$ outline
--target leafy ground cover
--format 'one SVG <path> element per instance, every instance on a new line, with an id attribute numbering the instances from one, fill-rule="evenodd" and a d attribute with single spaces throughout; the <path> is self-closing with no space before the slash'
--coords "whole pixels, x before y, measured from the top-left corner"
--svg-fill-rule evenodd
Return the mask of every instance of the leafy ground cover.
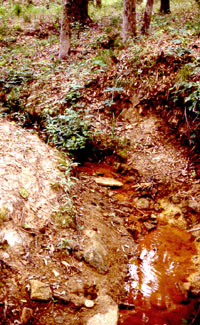
<path id="1" fill-rule="evenodd" d="M 81 26 L 77 24 L 72 24 L 71 40 L 71 54 L 67 61 L 61 62 L 57 59 L 58 47 L 60 4 L 49 4 L 43 3 L 32 5 L 25 5 L 14 3 L 10 6 L 2 6 L 1 39 L 2 44 L 1 63 L 1 97 L 3 104 L 2 112 L 9 113 L 23 124 L 38 118 L 49 122 L 51 116 L 62 114 L 66 107 L 77 110 L 80 108 L 89 109 L 97 120 L 102 112 L 107 114 L 112 125 L 114 120 L 123 110 L 123 103 L 130 102 L 136 92 L 142 103 L 146 100 L 148 108 L 155 106 L 154 99 L 156 100 L 156 110 L 160 105 L 162 114 L 171 115 L 171 121 L 180 109 L 179 124 L 182 119 L 185 136 L 194 146 L 199 139 L 199 61 L 198 52 L 199 20 L 198 7 L 192 18 L 190 12 L 192 4 L 188 4 L 187 8 L 182 9 L 181 4 L 173 6 L 173 15 L 158 15 L 156 5 L 150 31 L 148 36 L 142 36 L 138 30 L 138 37 L 124 46 L 121 39 L 122 8 L 118 3 L 114 4 L 115 13 L 105 17 L 101 15 L 112 6 L 108 3 L 99 11 L 91 7 L 91 17 L 96 21 L 90 26 Z M 138 28 L 139 30 L 143 14 L 139 10 L 138 17 Z"/>
<path id="2" fill-rule="evenodd" d="M 129 283 L 128 266 L 129 260 L 138 254 L 136 243 L 158 226 L 179 227 L 183 232 L 195 228 L 191 241 L 199 247 L 199 155 L 199 63 L 199 12 L 196 2 L 172 1 L 170 15 L 159 15 L 159 2 L 155 3 L 149 34 L 144 36 L 140 32 L 143 15 L 143 4 L 137 3 L 138 36 L 124 45 L 121 38 L 122 3 L 105 1 L 101 9 L 97 9 L 90 3 L 90 15 L 93 21 L 88 27 L 75 23 L 71 24 L 71 51 L 67 60 L 58 60 L 60 19 L 62 10 L 60 2 L 35 1 L 31 4 L 4 1 L 0 7 L 0 72 L 0 97 L 1 131 L 3 135 L 1 140 L 2 202 L 0 209 L 1 236 L 0 241 L 0 271 L 2 276 L 0 310 L 3 321 L 9 324 L 15 320 L 23 322 L 24 307 L 28 307 L 31 314 L 27 321 L 32 324 L 86 324 L 95 313 L 102 312 L 98 296 L 109 295 L 121 310 L 132 308 L 127 300 L 127 287 Z M 43 279 L 51 285 L 52 295 L 49 303 L 30 300 L 30 279 Z M 184 321 L 193 324 L 199 324 L 198 285 L 199 281 L 194 278 L 186 281 L 189 289 L 182 288 L 184 299 L 187 295 L 195 297 L 196 310 L 191 312 Z M 101 187 L 94 179 L 100 177 L 115 178 L 123 184 L 123 189 Z M 90 247 L 101 256 L 98 266 L 88 258 L 91 254 Z M 95 309 L 88 308 L 86 300 L 95 302 Z M 14 246 L 10 242 L 9 235 L 14 238 Z M 170 301 L 169 305 L 173 311 L 174 302 Z M 5 160 L 11 150 L 10 161 Z M 123 312 L 118 320 L 123 323 Z M 21 237 L 26 244 L 21 245 Z"/>

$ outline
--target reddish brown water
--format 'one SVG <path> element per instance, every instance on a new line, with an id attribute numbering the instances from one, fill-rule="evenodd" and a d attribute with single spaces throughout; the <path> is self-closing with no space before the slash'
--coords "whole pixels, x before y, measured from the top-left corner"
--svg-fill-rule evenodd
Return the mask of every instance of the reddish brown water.
<path id="1" fill-rule="evenodd" d="M 119 324 L 122 325 L 139 325 L 143 324 L 158 325 L 182 325 L 184 319 L 188 319 L 193 311 L 193 303 L 187 298 L 187 277 L 193 270 L 192 258 L 196 253 L 196 249 L 190 234 L 183 230 L 168 226 L 164 226 L 148 233 L 140 240 L 138 250 L 138 256 L 130 261 L 129 268 L 129 280 L 126 284 L 127 294 L 127 306 L 132 306 L 131 310 L 121 310 Z M 115 197 L 119 203 L 124 200 L 132 203 L 133 197 L 137 196 L 137 190 L 133 179 L 115 172 L 112 167 L 106 164 L 87 163 L 83 166 L 79 167 L 79 171 L 89 175 L 112 177 L 123 182 L 123 187 L 115 190 Z M 134 230 L 137 226 L 142 228 L 142 221 L 137 221 L 137 216 L 142 211 L 135 209 L 134 214 L 129 216 L 128 223 L 134 222 Z"/>
<path id="2" fill-rule="evenodd" d="M 177 325 L 182 324 L 182 319 L 187 319 L 192 310 L 192 305 L 187 298 L 187 293 L 184 287 L 187 282 L 187 276 L 192 272 L 193 268 L 191 260 L 192 256 L 196 254 L 196 249 L 191 239 L 191 235 L 181 230 L 169 226 L 159 228 L 145 236 L 140 242 L 139 247 L 139 253 L 137 258 L 131 260 L 129 267 L 130 279 L 127 286 L 128 296 L 128 304 L 133 305 L 135 309 L 131 310 L 121 311 L 120 320 L 120 324 L 129 325 L 145 324 L 160 325 Z"/>

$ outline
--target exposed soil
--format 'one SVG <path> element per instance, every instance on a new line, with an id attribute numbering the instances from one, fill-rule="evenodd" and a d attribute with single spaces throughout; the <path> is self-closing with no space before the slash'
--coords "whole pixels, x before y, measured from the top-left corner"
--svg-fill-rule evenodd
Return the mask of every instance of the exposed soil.
<path id="1" fill-rule="evenodd" d="M 191 228 L 199 228 L 199 181 L 196 176 L 198 172 L 190 162 L 186 148 L 180 146 L 174 136 L 167 137 L 167 129 L 160 118 L 150 115 L 142 116 L 136 109 L 127 109 L 128 122 L 118 126 L 117 130 L 131 140 L 128 147 L 127 162 L 114 162 L 114 156 L 110 156 L 97 163 L 89 162 L 80 167 L 74 167 L 74 173 L 77 178 L 73 187 L 74 202 L 77 212 L 75 227 L 61 226 L 50 217 L 57 204 L 61 204 L 63 190 L 52 186 L 60 181 L 63 176 L 57 167 L 59 158 L 57 152 L 41 142 L 38 137 L 5 120 L 1 122 L 1 207 L 1 220 L 1 315 L 2 323 L 9 324 L 21 319 L 22 310 L 26 307 L 31 308 L 32 312 L 29 324 L 86 324 L 88 319 L 100 311 L 97 302 L 94 308 L 88 308 L 84 305 L 86 298 L 95 302 L 98 296 L 109 295 L 122 310 L 133 304 L 127 291 L 126 282 L 130 283 L 129 270 L 129 262 L 140 255 L 137 245 L 141 238 L 161 227 L 176 227 L 187 239 L 188 245 L 196 245 L 189 253 L 189 257 L 181 261 L 182 276 L 177 282 L 180 286 L 187 283 L 179 294 L 182 297 L 173 303 L 174 310 L 181 307 L 184 301 L 190 301 L 190 295 L 199 293 L 199 280 L 189 280 L 188 276 L 198 271 L 198 259 L 195 266 L 191 259 L 198 254 L 195 250 L 199 248 L 199 230 L 188 234 L 184 230 Z M 30 283 L 31 279 L 37 279 L 50 285 L 54 299 L 47 302 L 30 300 Z M 105 263 L 103 271 L 99 265 L 90 266 L 84 259 L 84 250 L 91 246 L 90 238 L 101 242 Z M 102 177 L 111 178 L 124 183 L 120 188 L 100 185 L 96 181 Z M 68 240 L 67 247 L 58 248 L 62 237 Z M 183 317 L 194 318 L 198 315 L 190 310 L 189 315 L 183 311 Z M 166 315 L 165 320 L 169 318 L 166 304 L 166 295 L 163 302 Z M 165 251 L 168 251 L 167 241 L 163 238 Z M 163 312 L 161 317 L 157 324 L 163 324 Z M 179 264 L 174 256 L 172 263 Z M 161 308 L 154 302 L 154 308 Z M 167 277 L 163 285 L 168 285 Z M 133 324 L 127 320 L 123 324 Z M 23 195 L 21 188 L 26 190 Z M 153 324 L 150 317 L 149 324 Z"/>

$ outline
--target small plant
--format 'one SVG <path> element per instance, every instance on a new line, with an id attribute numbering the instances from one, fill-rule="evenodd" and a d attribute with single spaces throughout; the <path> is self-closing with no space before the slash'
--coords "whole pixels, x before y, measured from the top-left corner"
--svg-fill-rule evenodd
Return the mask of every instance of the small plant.
<path id="1" fill-rule="evenodd" d="M 81 85 L 77 84 L 71 84 L 70 90 L 68 92 L 64 100 L 64 102 L 68 104 L 73 106 L 80 98 L 81 96 L 81 94 L 79 90 L 83 88 Z"/>
<path id="2" fill-rule="evenodd" d="M 64 251 L 68 256 L 69 254 L 69 253 L 71 249 L 71 248 L 68 243 L 69 243 L 69 240 L 66 238 L 61 238 L 61 239 L 57 246 L 59 250 L 60 250 Z"/>
<path id="3" fill-rule="evenodd" d="M 16 2 L 14 5 L 13 10 L 14 14 L 19 17 L 20 16 L 22 12 L 22 8 L 20 4 L 21 3 Z"/>
<path id="4" fill-rule="evenodd" d="M 60 114 L 54 117 L 47 115 L 46 126 L 46 133 L 48 138 L 48 142 L 53 144 L 63 151 L 67 150 L 69 154 L 76 155 L 80 151 L 85 149 L 91 145 L 93 133 L 91 123 L 89 122 L 90 116 L 82 110 L 76 111 L 71 107 L 65 110 L 64 114 Z"/>
<path id="5" fill-rule="evenodd" d="M 115 99 L 116 95 L 120 94 L 124 89 L 123 87 L 109 87 L 105 89 L 104 92 L 107 93 L 111 94 L 111 98 L 108 98 L 106 99 L 102 102 L 103 106 L 102 104 L 101 108 L 108 107 L 106 108 L 111 108 L 115 103 Z M 115 117 L 113 120 L 114 121 Z"/>
<path id="6" fill-rule="evenodd" d="M 183 102 L 186 108 L 190 111 L 198 115 L 200 115 L 200 99 L 199 101 L 200 95 L 200 82 L 187 81 L 183 81 L 176 85 L 172 88 L 172 94 L 174 102 Z"/>
<path id="7" fill-rule="evenodd" d="M 76 219 L 75 214 L 74 207 L 70 198 L 68 198 L 68 200 L 62 205 L 57 209 L 53 210 L 52 214 L 51 215 L 52 220 L 56 222 L 56 224 L 62 227 L 63 228 L 76 228 Z"/>

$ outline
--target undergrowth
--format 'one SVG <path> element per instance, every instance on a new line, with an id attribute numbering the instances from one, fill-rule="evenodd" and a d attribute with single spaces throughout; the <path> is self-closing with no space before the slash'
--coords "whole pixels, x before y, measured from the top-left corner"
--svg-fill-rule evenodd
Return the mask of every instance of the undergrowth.
<path id="1" fill-rule="evenodd" d="M 51 2 L 43 0 L 39 5 L 17 2 L 7 2 L 0 5 L 0 17 L 1 75 L 0 84 L 1 114 L 15 120 L 23 126 L 33 127 L 47 141 L 60 149 L 80 156 L 86 151 L 93 150 L 95 146 L 100 147 L 95 135 L 93 121 L 97 119 L 99 112 L 103 112 L 110 123 L 111 132 L 105 136 L 110 137 L 112 143 L 113 133 L 113 117 L 120 116 L 122 102 L 128 102 L 134 92 L 154 97 L 166 83 L 170 89 L 164 98 L 165 104 L 170 99 L 174 106 L 183 106 L 183 117 L 191 115 L 195 123 L 195 132 L 191 129 L 190 136 L 194 140 L 198 138 L 199 100 L 199 88 L 198 77 L 199 61 L 193 58 L 193 50 L 198 46 L 195 42 L 199 34 L 199 24 L 198 13 L 193 14 L 192 19 L 190 14 L 195 1 L 184 5 L 185 18 L 183 19 L 183 10 L 182 1 L 171 3 L 171 15 L 158 15 L 159 1 L 155 2 L 149 36 L 141 36 L 138 28 L 138 37 L 128 42 L 126 48 L 121 39 L 122 3 L 110 1 L 102 1 L 102 9 L 97 9 L 90 3 L 90 14 L 94 21 L 100 23 L 93 28 L 76 23 L 71 26 L 71 33 L 72 53 L 66 62 L 60 62 L 57 56 L 61 12 L 62 10 L 60 1 Z M 137 6 L 138 16 L 139 25 L 143 15 L 144 6 L 140 1 Z M 89 106 L 91 114 L 86 111 Z M 35 127 L 36 120 L 38 125 Z"/>
<path id="2" fill-rule="evenodd" d="M 80 110 L 77 112 L 72 107 L 65 109 L 64 114 L 59 114 L 53 117 L 49 115 L 47 116 L 45 124 L 45 131 L 47 135 L 48 142 L 54 145 L 60 149 L 76 155 L 80 154 L 81 151 L 88 149 L 88 147 L 91 147 L 94 134 L 94 131 L 92 127 L 91 121 L 91 117 L 87 111 Z"/>

